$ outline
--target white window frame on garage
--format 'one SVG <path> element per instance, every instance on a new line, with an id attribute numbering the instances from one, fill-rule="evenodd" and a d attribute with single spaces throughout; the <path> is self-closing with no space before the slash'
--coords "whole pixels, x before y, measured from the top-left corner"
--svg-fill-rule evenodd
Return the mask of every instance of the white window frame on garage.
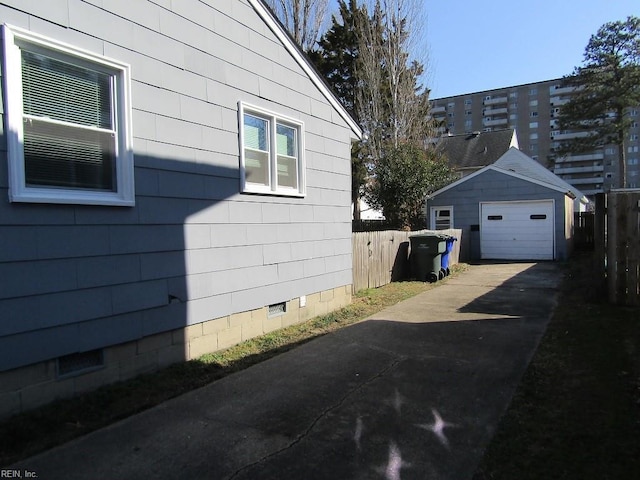
<path id="1" fill-rule="evenodd" d="M 285 116 L 260 107 L 239 102 L 239 112 L 241 189 L 243 193 L 251 193 L 301 197 L 306 195 L 306 165 L 304 153 L 304 125 L 302 121 Z"/>
<path id="2" fill-rule="evenodd" d="M 130 85 L 130 69 L 129 65 L 53 40 L 23 29 L 4 24 L 2 28 L 3 32 L 4 83 L 7 119 L 9 182 L 9 200 L 15 202 L 132 206 L 135 202 L 131 122 Z"/>
<path id="3" fill-rule="evenodd" d="M 430 230 L 445 230 L 454 228 L 454 211 L 453 206 L 432 206 L 430 209 Z M 443 228 L 438 222 L 440 213 L 445 211 L 449 212 L 448 219 L 449 217 L 449 223 L 447 227 Z M 446 215 L 442 217 L 446 217 Z"/>

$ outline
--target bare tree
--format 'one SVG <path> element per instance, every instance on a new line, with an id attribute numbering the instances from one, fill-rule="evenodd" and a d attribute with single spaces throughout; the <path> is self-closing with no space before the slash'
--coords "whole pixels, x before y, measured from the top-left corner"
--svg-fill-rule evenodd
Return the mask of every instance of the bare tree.
<path id="1" fill-rule="evenodd" d="M 420 85 L 420 78 L 424 71 L 425 49 L 421 20 L 423 16 L 421 0 L 376 0 L 371 9 L 371 17 L 366 19 L 358 29 L 360 58 L 357 67 L 357 76 L 361 83 L 358 116 L 364 130 L 368 135 L 368 141 L 371 153 L 374 158 L 382 158 L 384 145 L 398 146 L 401 141 L 419 142 L 425 137 L 427 124 L 428 94 Z M 415 56 L 416 51 L 421 53 L 420 57 Z"/>
<path id="2" fill-rule="evenodd" d="M 304 51 L 309 51 L 315 44 L 320 34 L 327 17 L 328 0 L 266 0 L 268 4 Z"/>

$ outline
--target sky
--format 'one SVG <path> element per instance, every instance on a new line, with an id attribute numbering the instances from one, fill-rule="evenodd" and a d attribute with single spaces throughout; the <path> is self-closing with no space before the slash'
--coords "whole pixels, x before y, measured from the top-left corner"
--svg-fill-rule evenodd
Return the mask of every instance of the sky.
<path id="1" fill-rule="evenodd" d="M 424 10 L 426 51 L 428 55 L 427 69 L 424 84 L 431 89 L 430 98 L 439 98 L 559 78 L 570 73 L 582 63 L 584 50 L 590 38 L 604 23 L 626 19 L 630 15 L 640 16 L 640 0 L 422 0 Z"/>

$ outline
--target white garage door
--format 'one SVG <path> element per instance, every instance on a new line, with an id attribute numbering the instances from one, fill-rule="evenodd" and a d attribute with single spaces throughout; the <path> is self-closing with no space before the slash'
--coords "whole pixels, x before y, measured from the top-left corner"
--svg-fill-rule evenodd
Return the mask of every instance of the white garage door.
<path id="1" fill-rule="evenodd" d="M 554 209 L 552 200 L 543 201 L 480 203 L 481 221 L 481 259 L 536 260 L 552 260 L 554 256 Z"/>

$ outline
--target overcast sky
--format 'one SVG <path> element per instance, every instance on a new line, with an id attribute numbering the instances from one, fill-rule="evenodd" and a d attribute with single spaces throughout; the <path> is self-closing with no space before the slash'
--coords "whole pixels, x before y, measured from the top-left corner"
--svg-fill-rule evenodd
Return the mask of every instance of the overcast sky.
<path id="1" fill-rule="evenodd" d="M 426 23 L 426 39 L 429 56 L 429 73 L 424 82 L 431 90 L 431 99 L 559 78 L 570 73 L 582 62 L 584 50 L 591 36 L 606 22 L 626 19 L 630 15 L 640 16 L 640 0 L 423 0 Z"/>

